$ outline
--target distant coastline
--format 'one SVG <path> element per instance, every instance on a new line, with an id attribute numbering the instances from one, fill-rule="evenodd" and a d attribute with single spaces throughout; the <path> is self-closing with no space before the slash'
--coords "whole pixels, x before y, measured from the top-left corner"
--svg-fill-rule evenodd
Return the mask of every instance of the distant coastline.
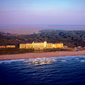
<path id="1" fill-rule="evenodd" d="M 15 30 L 12 30 L 10 29 L 10 30 L 4 30 L 4 29 L 3 30 L 0 30 L 0 32 L 11 33 L 11 34 L 21 35 L 24 34 L 25 35 L 25 34 L 34 34 L 34 33 L 37 34 L 37 33 L 40 33 L 40 29 L 36 29 L 35 30 L 33 29 L 33 30 L 29 30 L 29 29 L 28 30 L 16 30 L 16 29 Z M 85 31 L 85 29 L 62 29 L 62 30 L 65 30 L 65 31 L 81 31 L 84 30 Z M 50 28 L 49 30 L 51 30 Z M 57 30 L 57 29 L 56 29 Z M 59 29 L 58 29 L 59 30 Z M 61 30 L 61 29 L 60 30 Z"/>
<path id="2" fill-rule="evenodd" d="M 0 55 L 0 60 L 7 60 L 20 59 L 24 59 L 35 58 L 48 57 L 54 57 L 67 56 L 72 56 L 81 55 L 85 55 L 85 50 L 81 50 L 83 51 L 63 51 L 49 52 L 35 53 L 28 53 L 18 54 L 14 54 L 10 55 L 12 54 L 8 55 L 9 54 L 5 55 Z"/>
<path id="3" fill-rule="evenodd" d="M 23 26 L 13 25 L 10 26 L 6 25 L 7 26 L 2 25 L 1 27 L 0 25 L 0 32 L 2 32 L 14 34 L 19 34 L 17 35 L 24 34 L 30 34 L 39 33 L 40 30 L 64 30 L 68 31 L 79 30 L 85 30 L 85 25 L 78 25 L 80 26 L 76 25 L 50 25 L 46 26 L 48 25 L 44 26 L 39 26 L 41 25 L 37 26 L 25 26 L 21 25 Z"/>

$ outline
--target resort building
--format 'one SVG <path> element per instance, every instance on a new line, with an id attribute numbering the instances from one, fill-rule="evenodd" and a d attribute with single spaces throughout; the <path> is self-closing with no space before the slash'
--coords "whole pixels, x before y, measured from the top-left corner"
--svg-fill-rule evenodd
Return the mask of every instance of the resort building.
<path id="1" fill-rule="evenodd" d="M 22 49 L 26 49 L 26 44 L 19 44 L 19 48 Z"/>
<path id="2" fill-rule="evenodd" d="M 63 48 L 63 43 L 56 43 L 55 45 L 54 43 L 54 48 Z"/>
<path id="3" fill-rule="evenodd" d="M 44 49 L 48 49 L 59 48 L 63 48 L 63 43 L 58 43 L 52 44 L 54 43 L 47 43 L 45 40 L 44 42 L 36 43 L 35 42 L 31 43 L 21 44 L 19 46 L 20 49 L 28 49 L 32 48 L 36 50 L 38 49 L 39 50 Z"/>
<path id="4" fill-rule="evenodd" d="M 33 47 L 33 45 L 29 43 L 28 43 L 25 44 L 27 50 L 28 49 Z"/>
<path id="5" fill-rule="evenodd" d="M 50 49 L 54 48 L 54 44 L 50 43 L 47 43 L 46 48 L 49 49 L 50 47 Z"/>

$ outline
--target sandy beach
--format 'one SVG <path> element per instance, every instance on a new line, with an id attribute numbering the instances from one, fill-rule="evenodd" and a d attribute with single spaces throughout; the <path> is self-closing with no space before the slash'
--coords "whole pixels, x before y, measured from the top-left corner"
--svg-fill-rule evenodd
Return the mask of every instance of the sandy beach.
<path id="1" fill-rule="evenodd" d="M 62 51 L 50 52 L 36 53 L 30 53 L 18 54 L 14 54 L 10 55 L 12 54 L 8 55 L 0 55 L 0 60 L 6 60 L 19 59 L 24 59 L 35 58 L 48 57 L 55 57 L 66 56 L 70 56 L 81 55 L 85 55 L 85 50 L 83 51 Z"/>

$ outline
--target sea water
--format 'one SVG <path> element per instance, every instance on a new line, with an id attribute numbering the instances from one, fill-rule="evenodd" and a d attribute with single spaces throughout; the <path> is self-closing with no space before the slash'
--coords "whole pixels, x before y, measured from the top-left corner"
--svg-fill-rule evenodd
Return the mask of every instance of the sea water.
<path id="1" fill-rule="evenodd" d="M 85 55 L 81 55 L 83 56 L 70 56 L 60 57 L 42 58 L 25 59 L 14 60 L 10 60 L 0 61 L 0 85 L 48 85 L 46 84 L 51 85 L 85 85 Z"/>

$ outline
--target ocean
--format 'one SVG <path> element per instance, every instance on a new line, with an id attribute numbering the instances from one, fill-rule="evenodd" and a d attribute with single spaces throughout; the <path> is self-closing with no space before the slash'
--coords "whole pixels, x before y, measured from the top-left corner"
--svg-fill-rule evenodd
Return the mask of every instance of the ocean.
<path id="1" fill-rule="evenodd" d="M 42 58 L 25 59 L 12 60 L 8 60 L 0 61 L 0 85 L 85 85 L 85 55 L 80 55 L 78 56 L 70 56 L 60 57 Z"/>

